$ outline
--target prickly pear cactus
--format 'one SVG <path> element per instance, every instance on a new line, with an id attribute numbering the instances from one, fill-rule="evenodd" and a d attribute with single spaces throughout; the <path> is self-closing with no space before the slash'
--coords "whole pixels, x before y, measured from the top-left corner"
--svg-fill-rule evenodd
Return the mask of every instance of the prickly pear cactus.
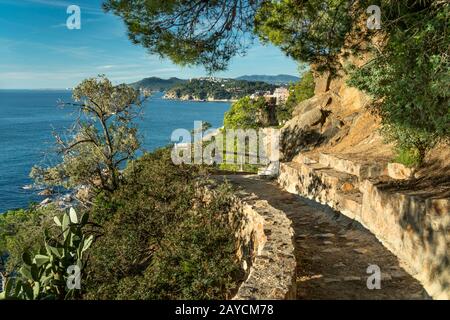
<path id="1" fill-rule="evenodd" d="M 88 223 L 88 214 L 86 213 L 79 219 L 74 209 L 72 207 L 68 213 L 64 213 L 61 221 L 58 217 L 54 216 L 54 223 L 61 231 L 61 239 L 53 239 L 48 236 L 44 246 L 40 250 L 39 254 L 33 256 L 28 252 L 24 252 L 22 256 L 23 266 L 20 268 L 18 276 L 6 280 L 4 291 L 0 295 L 0 299 L 24 299 L 28 300 L 45 299 L 67 299 L 76 298 L 80 293 L 80 288 L 68 284 L 77 276 L 81 277 L 81 272 L 85 265 L 85 254 L 91 245 L 94 239 L 92 235 L 86 236 L 83 231 L 83 227 Z M 70 270 L 77 270 L 74 275 Z"/>

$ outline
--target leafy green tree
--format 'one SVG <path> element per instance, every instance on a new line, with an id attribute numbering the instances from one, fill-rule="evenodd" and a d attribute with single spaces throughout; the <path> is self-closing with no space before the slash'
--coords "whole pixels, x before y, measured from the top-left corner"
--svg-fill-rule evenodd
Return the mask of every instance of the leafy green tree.
<path id="1" fill-rule="evenodd" d="M 289 88 L 290 94 L 285 104 L 277 108 L 277 117 L 279 122 L 286 120 L 292 119 L 292 113 L 296 106 L 301 102 L 312 97 L 314 94 L 315 85 L 313 75 L 311 71 L 310 71 L 303 74 L 302 79 L 298 83 L 294 84 Z"/>
<path id="2" fill-rule="evenodd" d="M 258 120 L 258 113 L 263 112 L 266 106 L 266 101 L 262 96 L 256 100 L 253 100 L 248 97 L 244 97 L 237 101 L 238 102 L 233 103 L 229 111 L 225 113 L 224 120 L 224 127 L 227 129 L 240 129 L 257 128 L 261 126 L 260 122 Z"/>
<path id="3" fill-rule="evenodd" d="M 286 102 L 288 106 L 292 107 L 305 100 L 311 98 L 314 94 L 315 85 L 313 75 L 311 71 L 304 73 L 302 78 L 299 82 L 295 84 L 290 87 L 290 94 Z"/>
<path id="4" fill-rule="evenodd" d="M 224 129 L 222 132 L 223 136 L 227 136 L 227 129 L 257 129 L 263 127 L 267 127 L 272 125 L 276 125 L 276 119 L 275 104 L 267 101 L 264 97 L 260 97 L 254 100 L 247 96 L 233 103 L 229 111 L 225 113 L 224 120 Z M 256 172 L 260 166 L 246 163 L 244 164 L 239 164 L 221 163 L 219 167 L 221 170 L 232 171 Z M 243 154 L 238 155 L 239 151 L 237 138 L 233 141 L 233 146 L 231 150 L 229 148 L 229 142 L 226 141 L 223 152 L 223 158 L 228 157 L 233 153 L 236 161 Z M 251 146 L 246 142 L 244 149 L 246 154 L 248 154 Z"/>
<path id="5" fill-rule="evenodd" d="M 351 30 L 363 36 L 355 20 L 359 18 L 365 8 L 358 6 L 358 2 L 353 0 L 311 0 L 307 1 L 297 0 L 282 0 L 280 1 L 263 1 L 255 17 L 255 32 L 263 42 L 270 42 L 281 48 L 287 55 L 298 61 L 307 62 L 315 66 L 316 71 L 328 70 L 334 72 L 340 67 L 338 56 L 343 48 L 354 49 L 360 48 L 359 43 L 347 43 L 346 40 Z"/>
<path id="6" fill-rule="evenodd" d="M 225 69 L 230 59 L 236 54 L 244 52 L 247 47 L 248 40 L 245 36 L 253 27 L 254 15 L 262 0 L 220 0 L 212 1 L 196 0 L 192 1 L 180 0 L 161 1 L 157 0 L 107 0 L 104 5 L 105 9 L 121 17 L 127 26 L 130 39 L 133 43 L 140 44 L 151 52 L 168 57 L 174 62 L 180 64 L 201 64 L 206 66 L 208 70 L 213 71 Z"/>
<path id="7" fill-rule="evenodd" d="M 384 1 L 386 14 L 385 31 L 389 34 L 383 49 L 372 48 L 372 59 L 359 68 L 350 67 L 351 78 L 348 83 L 370 94 L 374 100 L 373 107 L 381 116 L 383 123 L 383 131 L 388 139 L 397 143 L 400 153 L 412 155 L 415 159 L 415 163 L 419 165 L 423 162 L 427 151 L 434 146 L 437 141 L 450 138 L 450 64 L 449 48 L 450 40 L 449 24 L 450 14 L 450 4 L 445 1 L 404 1 L 395 4 L 390 1 Z"/>
<path id="8" fill-rule="evenodd" d="M 55 186 L 73 187 L 81 185 L 91 186 L 95 190 L 101 190 L 111 192 L 118 188 L 120 180 L 120 169 L 122 165 L 133 158 L 140 145 L 136 127 L 132 121 L 139 115 L 142 99 L 137 91 L 124 84 L 115 86 L 104 76 L 85 80 L 73 90 L 73 97 L 76 103 L 65 103 L 64 105 L 74 107 L 79 116 L 71 131 L 65 140 L 61 135 L 55 134 L 59 154 L 62 156 L 62 162 L 56 166 L 48 168 L 34 167 L 30 175 L 39 184 Z"/>
<path id="9" fill-rule="evenodd" d="M 358 6 L 356 0 L 284 0 L 280 1 L 254 0 L 187 1 L 183 0 L 164 1 L 154 0 L 149 1 L 135 0 L 106 0 L 103 8 L 121 17 L 127 25 L 129 36 L 133 43 L 140 44 L 151 52 L 167 57 L 179 64 L 203 65 L 212 72 L 226 69 L 231 58 L 246 51 L 256 36 L 265 41 L 269 41 L 279 46 L 289 55 L 296 59 L 312 63 L 328 69 L 337 63 L 336 55 L 345 43 L 346 36 L 353 26 L 353 18 L 362 14 L 366 9 Z"/>

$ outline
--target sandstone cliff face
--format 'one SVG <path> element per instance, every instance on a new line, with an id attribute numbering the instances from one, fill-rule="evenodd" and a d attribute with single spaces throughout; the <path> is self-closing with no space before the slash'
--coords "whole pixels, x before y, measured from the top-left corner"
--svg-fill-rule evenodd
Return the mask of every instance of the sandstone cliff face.
<path id="1" fill-rule="evenodd" d="M 300 152 L 325 150 L 329 152 L 346 153 L 369 153 L 374 159 L 381 158 L 386 161 L 393 158 L 392 145 L 384 144 L 382 138 L 378 132 L 380 121 L 377 117 L 371 114 L 367 107 L 370 100 L 365 94 L 355 88 L 349 87 L 346 83 L 346 75 L 341 75 L 333 79 L 327 74 L 320 75 L 316 73 L 315 78 L 316 85 L 315 96 L 299 104 L 293 112 L 293 117 L 282 129 L 282 151 L 285 161 L 290 161 Z"/>

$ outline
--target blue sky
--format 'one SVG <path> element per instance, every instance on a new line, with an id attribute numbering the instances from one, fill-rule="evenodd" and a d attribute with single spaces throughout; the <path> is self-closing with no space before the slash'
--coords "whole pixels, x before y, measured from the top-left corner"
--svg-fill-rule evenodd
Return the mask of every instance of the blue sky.
<path id="1" fill-rule="evenodd" d="M 73 87 L 83 79 L 101 74 L 105 74 L 116 83 L 137 81 L 145 77 L 154 76 L 165 78 L 175 76 L 181 78 L 199 77 L 205 75 L 204 68 L 183 68 L 155 55 L 149 55 L 145 49 L 131 44 L 127 37 L 125 27 L 120 19 L 101 10 L 102 0 L 0 0 L 0 89 L 27 88 L 62 88 Z M 297 64 L 292 60 L 284 56 L 277 48 L 256 43 L 245 57 L 235 57 L 227 71 L 215 75 L 223 77 L 235 77 L 246 74 L 288 74 L 297 75 Z M 66 21 L 69 16 L 66 12 L 68 5 L 77 4 L 81 9 L 81 30 L 69 30 L 66 26 Z"/>

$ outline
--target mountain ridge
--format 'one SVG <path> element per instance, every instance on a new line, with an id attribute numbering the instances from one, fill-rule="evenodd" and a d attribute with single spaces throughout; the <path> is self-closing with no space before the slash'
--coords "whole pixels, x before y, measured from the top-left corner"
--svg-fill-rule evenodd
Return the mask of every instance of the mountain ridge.
<path id="1" fill-rule="evenodd" d="M 129 85 L 136 89 L 142 88 L 154 91 L 166 91 L 171 89 L 175 86 L 190 81 L 187 79 L 183 79 L 175 77 L 171 77 L 166 79 L 158 77 L 152 76 L 153 77 L 148 77 L 130 84 Z M 285 85 L 296 82 L 300 80 L 300 78 L 295 76 L 283 74 L 277 75 L 244 75 L 239 77 L 233 78 L 215 78 L 218 79 L 223 79 L 243 81 L 252 82 L 262 82 L 267 83 L 273 85 Z M 207 76 L 202 78 L 193 78 L 196 79 L 207 79 Z"/>
<path id="2" fill-rule="evenodd" d="M 173 77 L 166 79 L 161 78 L 153 76 L 154 77 L 148 77 L 130 84 L 129 85 L 134 88 L 137 89 L 143 88 L 148 89 L 154 91 L 165 91 L 169 89 L 178 84 L 188 81 L 189 80 L 182 79 L 175 77 Z"/>
<path id="3" fill-rule="evenodd" d="M 277 85 L 284 85 L 296 82 L 297 82 L 301 79 L 299 77 L 285 74 L 271 75 L 261 75 L 255 74 L 253 75 L 245 75 L 235 78 L 236 80 L 255 81 L 259 81 Z"/>

